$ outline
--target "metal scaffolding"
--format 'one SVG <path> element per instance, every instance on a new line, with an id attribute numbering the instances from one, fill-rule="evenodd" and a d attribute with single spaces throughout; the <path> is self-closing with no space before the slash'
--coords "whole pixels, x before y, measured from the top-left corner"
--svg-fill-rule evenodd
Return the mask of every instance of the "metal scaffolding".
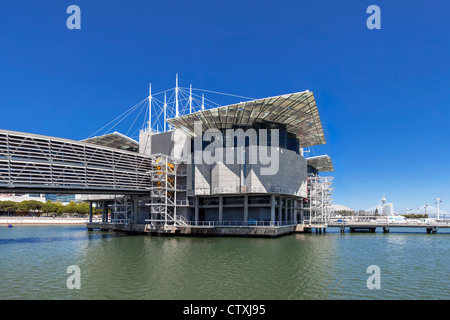
<path id="1" fill-rule="evenodd" d="M 133 218 L 135 214 L 135 203 L 131 196 L 125 196 L 121 197 L 114 197 L 114 204 L 109 205 L 112 209 L 111 218 L 111 222 L 117 224 L 127 224 L 131 223 Z"/>
<path id="2" fill-rule="evenodd" d="M 329 218 L 330 214 L 328 207 L 331 205 L 332 199 L 331 197 L 333 188 L 331 187 L 332 183 L 333 177 L 329 176 L 321 176 L 312 174 L 308 176 L 309 209 L 310 211 L 310 221 L 326 223 Z"/>
<path id="3" fill-rule="evenodd" d="M 150 188 L 150 203 L 146 204 L 150 207 L 150 219 L 146 220 L 152 227 L 163 224 L 165 226 L 171 225 L 175 226 L 180 225 L 187 225 L 186 220 L 183 216 L 177 214 L 177 202 L 176 198 L 177 188 L 177 174 L 179 163 L 165 155 L 153 155 L 152 158 L 151 170 L 149 172 L 151 185 Z"/>

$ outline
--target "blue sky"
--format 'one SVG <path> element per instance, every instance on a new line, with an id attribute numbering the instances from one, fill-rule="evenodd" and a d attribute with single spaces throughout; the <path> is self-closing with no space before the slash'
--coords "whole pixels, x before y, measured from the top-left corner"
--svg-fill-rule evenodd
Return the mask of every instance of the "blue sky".
<path id="1" fill-rule="evenodd" d="M 2 0 L 0 8 L 0 128 L 68 138 L 77 140 L 85 138 L 145 97 L 149 81 L 156 92 L 173 87 L 175 74 L 179 74 L 181 86 L 189 86 L 259 98 L 309 89 L 314 92 L 328 144 L 314 148 L 316 154 L 330 154 L 334 164 L 334 202 L 356 209 L 365 209 L 377 203 L 384 193 L 397 209 L 413 208 L 427 203 L 434 206 L 434 197 L 443 198 L 442 209 L 450 211 L 450 110 L 450 18 L 450 3 L 444 0 L 414 1 L 347 0 L 343 1 L 214 1 L 122 1 L 82 0 L 62 1 Z M 367 7 L 373 3 L 381 8 L 381 30 L 370 30 L 366 27 Z M 81 8 L 81 30 L 67 30 L 67 6 L 75 4 Z"/>

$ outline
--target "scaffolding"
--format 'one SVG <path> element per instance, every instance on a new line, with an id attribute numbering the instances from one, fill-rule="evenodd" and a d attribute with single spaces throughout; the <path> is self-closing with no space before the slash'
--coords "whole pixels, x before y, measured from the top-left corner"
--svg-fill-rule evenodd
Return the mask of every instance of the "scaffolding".
<path id="1" fill-rule="evenodd" d="M 146 204 L 150 207 L 150 219 L 147 219 L 151 227 L 155 227 L 158 225 L 170 226 L 188 225 L 186 218 L 180 215 L 177 215 L 177 202 L 176 198 L 177 186 L 177 172 L 179 164 L 176 160 L 172 159 L 164 155 L 153 155 L 151 168 L 149 172 L 150 188 L 150 203 Z"/>
<path id="2" fill-rule="evenodd" d="M 121 197 L 114 197 L 114 204 L 108 205 L 112 207 L 111 218 L 111 222 L 117 224 L 127 224 L 131 223 L 134 216 L 135 210 L 135 202 L 133 201 L 131 196 L 125 196 Z"/>
<path id="3" fill-rule="evenodd" d="M 310 213 L 310 221 L 317 223 L 325 223 L 329 220 L 330 216 L 330 212 L 327 208 L 331 205 L 332 199 L 331 197 L 333 188 L 331 187 L 332 183 L 333 177 L 329 176 L 321 176 L 312 174 L 308 176 L 309 209 Z"/>

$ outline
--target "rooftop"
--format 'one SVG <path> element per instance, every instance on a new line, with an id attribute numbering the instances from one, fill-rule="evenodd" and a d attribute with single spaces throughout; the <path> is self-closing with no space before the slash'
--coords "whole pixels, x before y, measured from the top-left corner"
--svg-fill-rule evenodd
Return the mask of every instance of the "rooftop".
<path id="1" fill-rule="evenodd" d="M 92 143 L 97 145 L 110 147 L 118 149 L 131 151 L 138 152 L 139 148 L 139 143 L 131 138 L 118 132 L 115 132 L 95 137 L 82 140 L 82 142 Z"/>
<path id="2" fill-rule="evenodd" d="M 308 165 L 310 165 L 315 168 L 319 171 L 321 172 L 334 171 L 330 156 L 326 155 L 319 155 L 321 156 L 317 156 L 306 158 Z"/>
<path id="3" fill-rule="evenodd" d="M 322 126 L 314 96 L 312 92 L 308 91 L 294 93 L 254 100 L 196 112 L 172 118 L 167 120 L 168 123 L 192 137 L 194 136 L 194 125 L 195 121 L 201 121 L 203 130 L 212 129 L 222 129 L 233 128 L 233 126 L 242 126 L 251 125 L 256 121 L 267 121 L 285 124 L 288 132 L 295 134 L 299 140 L 299 147 L 305 147 L 317 145 L 326 143 Z"/>

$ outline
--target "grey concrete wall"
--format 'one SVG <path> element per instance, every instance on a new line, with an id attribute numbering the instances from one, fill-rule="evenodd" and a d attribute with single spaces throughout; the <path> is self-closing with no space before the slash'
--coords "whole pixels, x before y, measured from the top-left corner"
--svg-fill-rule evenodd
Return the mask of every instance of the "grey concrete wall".
<path id="1" fill-rule="evenodd" d="M 247 163 L 245 166 L 237 163 L 235 154 L 234 164 L 228 164 L 220 162 L 211 165 L 203 164 L 195 164 L 195 195 L 229 194 L 245 192 L 248 193 L 278 193 L 306 197 L 307 195 L 306 183 L 307 175 L 307 161 L 301 156 L 292 151 L 284 149 L 279 149 L 278 154 L 278 171 L 272 175 L 263 175 L 261 171 L 262 167 L 268 167 L 260 164 L 248 164 L 248 147 L 247 149 Z M 192 187 L 192 174 L 190 172 L 188 180 L 188 189 Z M 245 185 L 244 182 L 244 173 L 246 174 Z"/>
<path id="2" fill-rule="evenodd" d="M 244 221 L 244 207 L 223 207 L 223 222 L 232 221 Z M 249 207 L 248 212 L 248 219 L 255 219 L 261 221 L 270 220 L 270 208 L 262 207 L 264 208 Z M 205 208 L 205 221 L 219 221 L 219 210 L 216 206 L 215 208 Z"/>
<path id="3" fill-rule="evenodd" d="M 141 132 L 139 139 L 139 152 L 147 154 L 161 154 L 168 155 L 175 158 L 180 159 L 184 156 L 186 152 L 190 155 L 190 138 L 179 130 L 176 129 L 172 131 L 158 133 L 150 132 Z"/>
<path id="4" fill-rule="evenodd" d="M 172 139 L 172 131 L 167 132 L 155 134 L 151 135 L 151 154 L 158 154 L 171 155 L 173 150 L 174 146 Z"/>
<path id="5" fill-rule="evenodd" d="M 241 193 L 242 178 L 241 180 L 242 172 L 242 164 L 226 164 L 219 162 L 218 164 L 212 165 L 211 180 L 211 194 L 232 193 Z"/>
<path id="6" fill-rule="evenodd" d="M 250 164 L 248 165 L 249 169 L 247 176 L 247 192 L 252 193 L 264 192 L 265 193 L 277 193 L 294 195 L 306 197 L 307 161 L 301 156 L 292 151 L 284 149 L 279 149 L 279 165 L 277 173 L 273 175 L 265 175 L 261 174 L 261 165 L 259 164 L 254 165 Z"/>
<path id="7" fill-rule="evenodd" d="M 207 195 L 211 194 L 211 171 L 212 167 L 211 165 L 201 164 L 196 164 L 198 165 L 194 165 L 194 177 L 195 195 Z"/>

